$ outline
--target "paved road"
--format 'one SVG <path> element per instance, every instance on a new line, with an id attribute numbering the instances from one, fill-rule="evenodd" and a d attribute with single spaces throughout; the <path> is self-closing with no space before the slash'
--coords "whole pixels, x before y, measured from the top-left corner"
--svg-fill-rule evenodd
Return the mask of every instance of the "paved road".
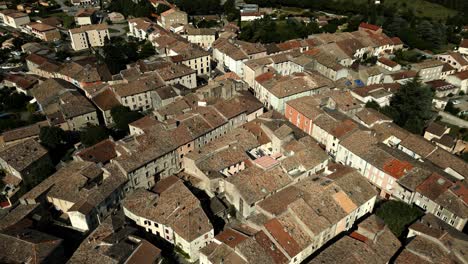
<path id="1" fill-rule="evenodd" d="M 126 29 L 127 24 L 126 23 L 123 23 L 119 24 L 115 24 L 109 25 L 110 30 L 111 29 L 117 30 L 120 32 L 110 32 L 110 36 L 112 37 L 121 36 L 125 36 L 127 32 Z"/>
<path id="2" fill-rule="evenodd" d="M 468 128 L 468 121 L 466 121 L 450 114 L 446 112 L 442 111 L 440 111 L 439 114 L 442 117 L 442 121 L 449 123 L 453 125 L 460 126 L 458 127 Z"/>
<path id="3" fill-rule="evenodd" d="M 68 7 L 70 6 L 65 5 L 65 0 L 56 0 L 57 4 L 59 4 L 62 11 L 66 13 L 70 16 L 74 16 L 76 13 L 81 7 L 74 6 Z"/>

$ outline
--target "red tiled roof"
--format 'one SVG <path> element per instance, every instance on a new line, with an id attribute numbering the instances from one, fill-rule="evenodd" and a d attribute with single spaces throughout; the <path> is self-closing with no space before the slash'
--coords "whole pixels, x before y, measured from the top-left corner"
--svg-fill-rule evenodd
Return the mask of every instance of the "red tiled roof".
<path id="1" fill-rule="evenodd" d="M 300 42 L 296 40 L 293 40 L 289 41 L 277 44 L 277 45 L 281 50 L 286 51 L 284 50 L 289 50 L 299 48 L 302 46 Z"/>
<path id="2" fill-rule="evenodd" d="M 160 15 L 162 16 L 166 16 L 175 12 L 176 10 L 173 8 L 170 9 L 161 13 Z"/>
<path id="3" fill-rule="evenodd" d="M 462 48 L 468 48 L 468 39 L 465 39 L 461 41 L 460 46 Z"/>
<path id="4" fill-rule="evenodd" d="M 394 81 L 395 80 L 401 80 L 411 78 L 413 78 L 417 76 L 417 72 L 413 71 L 402 71 L 404 72 L 400 72 L 392 74 L 391 75 Z"/>
<path id="5" fill-rule="evenodd" d="M 303 52 L 304 54 L 313 56 L 319 53 L 320 53 L 321 50 L 317 48 L 314 48 L 310 49 L 306 51 Z"/>
<path id="6" fill-rule="evenodd" d="M 287 257 L 274 245 L 270 239 L 265 233 L 263 230 L 255 234 L 255 241 L 263 248 L 265 252 L 273 258 L 275 264 L 278 264 L 287 263 L 288 261 Z"/>
<path id="7" fill-rule="evenodd" d="M 241 16 L 261 16 L 264 14 L 260 12 L 244 12 L 246 13 L 241 13 Z"/>
<path id="8" fill-rule="evenodd" d="M 381 29 L 380 27 L 375 25 L 363 22 L 358 26 L 361 28 L 368 29 L 373 31 L 377 31 Z"/>
<path id="9" fill-rule="evenodd" d="M 379 62 L 383 64 L 391 67 L 395 67 L 398 66 L 398 63 L 395 62 L 387 58 L 382 57 L 378 59 Z"/>
<path id="10" fill-rule="evenodd" d="M 434 200 L 451 187 L 453 183 L 449 181 L 440 175 L 436 173 L 434 173 L 425 180 L 418 186 L 417 185 L 416 191 L 417 191 L 432 200 Z"/>
<path id="11" fill-rule="evenodd" d="M 171 176 L 170 176 L 157 182 L 153 189 L 154 192 L 158 194 L 160 194 L 166 190 L 180 180 L 179 178 L 173 175 Z"/>
<path id="12" fill-rule="evenodd" d="M 456 73 L 453 75 L 455 76 L 462 80 L 464 80 L 468 79 L 468 70 L 466 71 L 464 71 Z"/>
<path id="13" fill-rule="evenodd" d="M 340 138 L 344 135 L 353 130 L 356 128 L 357 128 L 357 124 L 352 121 L 353 120 L 347 119 L 334 128 L 331 133 L 334 136 L 338 138 Z"/>
<path id="14" fill-rule="evenodd" d="M 274 218 L 269 221 L 264 225 L 265 227 L 268 231 L 274 238 L 284 249 L 290 256 L 296 256 L 301 251 L 300 247 L 296 241 L 285 231 L 285 229 L 278 219 Z"/>
<path id="15" fill-rule="evenodd" d="M 450 64 L 446 63 L 443 65 L 442 71 L 443 73 L 453 71 L 455 71 L 455 67 L 454 69 Z"/>
<path id="16" fill-rule="evenodd" d="M 100 163 L 106 163 L 117 156 L 115 149 L 115 144 L 112 140 L 108 139 L 106 139 L 92 146 L 82 150 L 77 154 L 82 159 L 86 161 L 88 161 Z"/>
<path id="17" fill-rule="evenodd" d="M 255 80 L 260 83 L 261 83 L 265 81 L 272 79 L 274 77 L 274 73 L 270 72 L 265 72 L 267 73 L 262 74 L 257 77 L 256 78 Z"/>
<path id="18" fill-rule="evenodd" d="M 366 242 L 367 241 L 367 237 L 364 236 L 360 234 L 355 231 L 353 232 L 349 235 L 349 236 L 357 240 L 362 242 Z"/>
<path id="19" fill-rule="evenodd" d="M 111 89 L 108 88 L 96 95 L 92 98 L 92 100 L 101 110 L 106 111 L 110 110 L 114 107 L 120 105 L 120 103 L 117 99 L 114 93 Z"/>
<path id="20" fill-rule="evenodd" d="M 468 204 L 468 188 L 465 184 L 461 182 L 457 182 L 451 189 L 452 192 L 459 197 L 466 203 Z"/>
<path id="21" fill-rule="evenodd" d="M 402 45 L 404 44 L 399 37 L 395 37 L 391 38 L 391 39 L 394 45 Z"/>
<path id="22" fill-rule="evenodd" d="M 233 72 L 229 72 L 219 76 L 214 79 L 216 81 L 220 81 L 228 79 L 236 80 L 240 80 L 241 78 L 235 73 Z"/>
<path id="23" fill-rule="evenodd" d="M 222 242 L 232 248 L 234 248 L 243 241 L 248 238 L 247 236 L 237 231 L 230 228 L 229 228 L 215 236 L 215 240 L 216 239 Z"/>
<path id="24" fill-rule="evenodd" d="M 33 54 L 28 55 L 26 58 L 26 60 L 30 61 L 38 65 L 42 65 L 44 63 L 48 61 L 47 58 L 41 56 L 33 53 Z"/>
<path id="25" fill-rule="evenodd" d="M 254 161 L 254 162 L 263 168 L 267 169 L 272 167 L 278 163 L 279 162 L 275 159 L 269 156 L 264 156 L 259 158 L 255 160 Z"/>
<path id="26" fill-rule="evenodd" d="M 175 63 L 182 62 L 184 59 L 182 55 L 174 55 L 176 56 L 172 56 L 170 57 L 171 61 Z"/>
<path id="27" fill-rule="evenodd" d="M 397 160 L 398 159 L 393 159 L 386 162 L 385 163 L 383 167 L 384 171 L 393 177 L 397 179 L 398 179 L 405 175 L 405 173 L 413 168 L 413 167 L 409 162 Z"/>

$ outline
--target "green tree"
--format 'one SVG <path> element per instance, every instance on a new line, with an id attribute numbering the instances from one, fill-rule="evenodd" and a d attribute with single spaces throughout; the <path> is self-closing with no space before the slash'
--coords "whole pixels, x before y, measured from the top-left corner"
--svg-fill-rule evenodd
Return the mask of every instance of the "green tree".
<path id="1" fill-rule="evenodd" d="M 109 10 L 116 12 L 122 13 L 124 16 L 143 17 L 150 17 L 153 12 L 155 12 L 154 8 L 151 4 L 150 1 L 140 1 L 136 3 L 132 1 L 122 0 L 113 0 L 109 6 Z"/>
<path id="2" fill-rule="evenodd" d="M 155 10 L 155 13 L 159 15 L 164 12 L 170 9 L 170 7 L 164 4 L 159 4 Z"/>
<path id="3" fill-rule="evenodd" d="M 128 42 L 120 38 L 113 38 L 112 41 L 106 41 L 103 50 L 104 61 L 112 74 L 117 74 L 122 70 L 126 68 L 126 65 L 135 61 L 139 58 L 137 50 L 138 50 L 138 44 L 132 41 Z"/>
<path id="4" fill-rule="evenodd" d="M 61 50 L 57 51 L 56 55 L 57 59 L 61 61 L 65 61 L 67 58 L 71 57 L 71 53 L 66 50 Z"/>
<path id="5" fill-rule="evenodd" d="M 141 47 L 139 54 L 139 58 L 142 59 L 143 59 L 147 58 L 156 54 L 156 50 L 155 49 L 151 43 L 152 42 L 146 41 Z"/>
<path id="6" fill-rule="evenodd" d="M 128 124 L 139 119 L 143 117 L 143 115 L 138 112 L 134 111 L 131 111 L 128 107 L 122 106 L 116 106 L 111 109 L 111 115 L 115 123 L 118 130 L 129 131 Z"/>
<path id="7" fill-rule="evenodd" d="M 64 28 L 65 28 L 69 29 L 74 27 L 75 25 L 74 17 L 66 15 L 62 16 L 59 18 L 62 19 L 63 22 L 62 23 Z"/>
<path id="8" fill-rule="evenodd" d="M 0 169 L 0 190 L 3 190 L 4 186 L 5 186 L 3 180 L 3 179 L 6 175 L 5 171 L 2 169 Z"/>
<path id="9" fill-rule="evenodd" d="M 5 95 L 5 97 L 0 98 L 0 105 L 2 110 L 3 108 L 3 111 L 8 111 L 25 110 L 29 102 L 32 98 L 22 93 L 19 93 L 15 91 L 10 90 L 10 92 Z"/>
<path id="10" fill-rule="evenodd" d="M 32 114 L 33 113 L 35 113 L 38 109 L 37 110 L 37 105 L 33 103 L 31 103 L 27 105 L 26 108 L 28 112 Z"/>
<path id="11" fill-rule="evenodd" d="M 337 24 L 329 23 L 322 27 L 322 29 L 323 31 L 329 33 L 335 33 L 337 31 L 338 27 L 338 25 Z"/>
<path id="12" fill-rule="evenodd" d="M 413 80 L 409 81 L 403 85 L 401 87 L 392 98 L 390 104 L 389 109 L 384 109 L 383 112 L 393 118 L 394 122 L 400 126 L 406 128 L 411 132 L 416 134 L 420 134 L 424 128 L 425 122 L 431 118 L 433 114 L 431 110 L 432 106 L 433 93 L 432 93 L 431 89 L 421 83 L 419 77 L 415 77 Z"/>
<path id="13" fill-rule="evenodd" d="M 371 108 L 376 110 L 380 110 L 380 105 L 376 102 L 373 100 L 369 101 L 365 104 L 366 109 L 367 108 Z"/>
<path id="14" fill-rule="evenodd" d="M 240 18 L 240 13 L 235 4 L 235 0 L 228 0 L 223 4 L 224 13 L 226 16 L 228 21 L 234 21 Z"/>
<path id="15" fill-rule="evenodd" d="M 465 152 L 461 154 L 461 158 L 466 162 L 468 162 L 468 152 Z"/>
<path id="16" fill-rule="evenodd" d="M 105 139 L 109 138 L 109 132 L 106 127 L 96 126 L 88 126 L 87 128 L 83 129 L 80 133 L 80 139 L 81 143 L 87 147 L 90 146 L 94 145 Z"/>
<path id="17" fill-rule="evenodd" d="M 27 190 L 31 189 L 38 185 L 40 183 L 53 173 L 55 172 L 55 168 L 52 163 L 48 160 L 44 160 L 39 163 L 34 169 L 29 176 L 25 178 L 25 182 L 24 183 Z"/>
<path id="18" fill-rule="evenodd" d="M 376 215 L 381 218 L 390 229 L 397 237 L 401 237 L 404 233 L 407 227 L 416 220 L 425 214 L 418 208 L 400 201 L 391 200 L 383 203 L 376 211 Z"/>
<path id="19" fill-rule="evenodd" d="M 444 110 L 445 111 L 453 115 L 457 116 L 460 111 L 460 109 L 454 106 L 454 105 L 452 101 L 449 101 L 446 106 Z"/>
<path id="20" fill-rule="evenodd" d="M 58 127 L 41 127 L 39 137 L 41 144 L 48 148 L 49 150 L 53 150 L 66 143 L 66 135 L 65 131 Z"/>

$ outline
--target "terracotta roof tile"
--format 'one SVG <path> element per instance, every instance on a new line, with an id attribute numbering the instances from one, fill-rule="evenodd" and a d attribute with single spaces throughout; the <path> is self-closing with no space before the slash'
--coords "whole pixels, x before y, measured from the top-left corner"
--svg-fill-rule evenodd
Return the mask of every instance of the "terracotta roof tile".
<path id="1" fill-rule="evenodd" d="M 368 29 L 373 31 L 377 31 L 381 29 L 382 28 L 376 25 L 371 24 L 363 22 L 358 26 L 361 28 Z"/>
<path id="2" fill-rule="evenodd" d="M 267 222 L 265 225 L 266 230 L 270 233 L 273 237 L 284 249 L 288 254 L 290 256 L 296 256 L 301 250 L 300 246 L 297 243 L 285 229 L 285 228 L 277 218 L 274 218 Z"/>

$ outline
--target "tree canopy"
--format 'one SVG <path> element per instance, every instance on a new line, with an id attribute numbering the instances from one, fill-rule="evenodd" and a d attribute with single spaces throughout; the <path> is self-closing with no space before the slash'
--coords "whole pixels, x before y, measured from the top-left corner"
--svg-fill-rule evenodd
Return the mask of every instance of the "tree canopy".
<path id="1" fill-rule="evenodd" d="M 235 4 L 235 0 L 228 0 L 223 4 L 224 14 L 225 14 L 228 21 L 232 21 L 236 20 L 240 18 L 240 13 Z"/>
<path id="2" fill-rule="evenodd" d="M 142 44 L 138 55 L 140 59 L 144 59 L 149 57 L 155 55 L 156 53 L 155 47 L 150 43 L 152 42 L 147 41 Z"/>
<path id="3" fill-rule="evenodd" d="M 127 64 L 136 61 L 139 57 L 138 52 L 138 43 L 130 41 L 128 42 L 120 38 L 113 38 L 112 41 L 106 41 L 106 42 L 103 48 L 103 56 L 104 61 L 112 74 L 116 74 L 122 70 L 125 69 Z"/>
<path id="4" fill-rule="evenodd" d="M 135 111 L 131 111 L 128 107 L 122 106 L 116 106 L 111 109 L 111 115 L 115 123 L 118 130 L 119 130 L 129 131 L 128 124 L 139 119 L 143 117 L 144 116 L 140 113 Z"/>
<path id="5" fill-rule="evenodd" d="M 169 2 L 176 4 L 180 9 L 186 12 L 190 15 L 198 15 L 217 14 L 221 13 L 222 9 L 221 2 L 220 0 L 169 0 Z"/>
<path id="6" fill-rule="evenodd" d="M 170 9 L 171 8 L 167 5 L 163 4 L 160 4 L 156 7 L 155 12 L 155 13 L 159 15 L 164 12 Z"/>
<path id="7" fill-rule="evenodd" d="M 103 140 L 108 138 L 109 134 L 109 132 L 106 127 L 96 126 L 88 126 L 87 128 L 83 129 L 80 133 L 80 139 L 81 143 L 87 147 L 95 144 L 98 143 Z"/>
<path id="8" fill-rule="evenodd" d="M 66 142 L 66 136 L 65 131 L 58 127 L 41 127 L 40 132 L 39 138 L 41 142 L 41 144 L 51 150 L 51 149 L 55 149 Z"/>
<path id="9" fill-rule="evenodd" d="M 255 42 L 270 43 L 275 42 L 277 43 L 286 41 L 291 39 L 302 38 L 306 38 L 308 35 L 323 32 L 314 21 L 308 24 L 308 25 L 294 21 L 284 20 L 274 21 L 268 15 L 262 19 L 256 20 L 242 27 L 241 35 L 240 33 L 239 39 L 251 42 Z"/>
<path id="10" fill-rule="evenodd" d="M 132 1 L 122 0 L 113 0 L 109 6 L 109 10 L 116 12 L 122 13 L 124 16 L 143 17 L 150 17 L 153 11 L 154 12 L 155 11 L 153 6 L 151 5 L 150 1 L 140 1 L 136 3 Z"/>
<path id="11" fill-rule="evenodd" d="M 431 110 L 432 106 L 433 93 L 430 88 L 422 84 L 418 76 L 412 80 L 406 83 L 395 93 L 390 102 L 390 105 L 382 109 L 382 112 L 388 116 L 392 117 L 395 123 L 413 133 L 418 134 L 422 133 L 424 127 L 427 120 L 431 118 L 433 114 Z"/>
<path id="12" fill-rule="evenodd" d="M 416 207 L 405 203 L 400 201 L 391 200 L 383 203 L 376 211 L 376 215 L 382 219 L 389 228 L 394 234 L 395 236 L 400 237 L 402 236 L 408 226 L 413 222 L 425 214 L 422 211 Z"/>

